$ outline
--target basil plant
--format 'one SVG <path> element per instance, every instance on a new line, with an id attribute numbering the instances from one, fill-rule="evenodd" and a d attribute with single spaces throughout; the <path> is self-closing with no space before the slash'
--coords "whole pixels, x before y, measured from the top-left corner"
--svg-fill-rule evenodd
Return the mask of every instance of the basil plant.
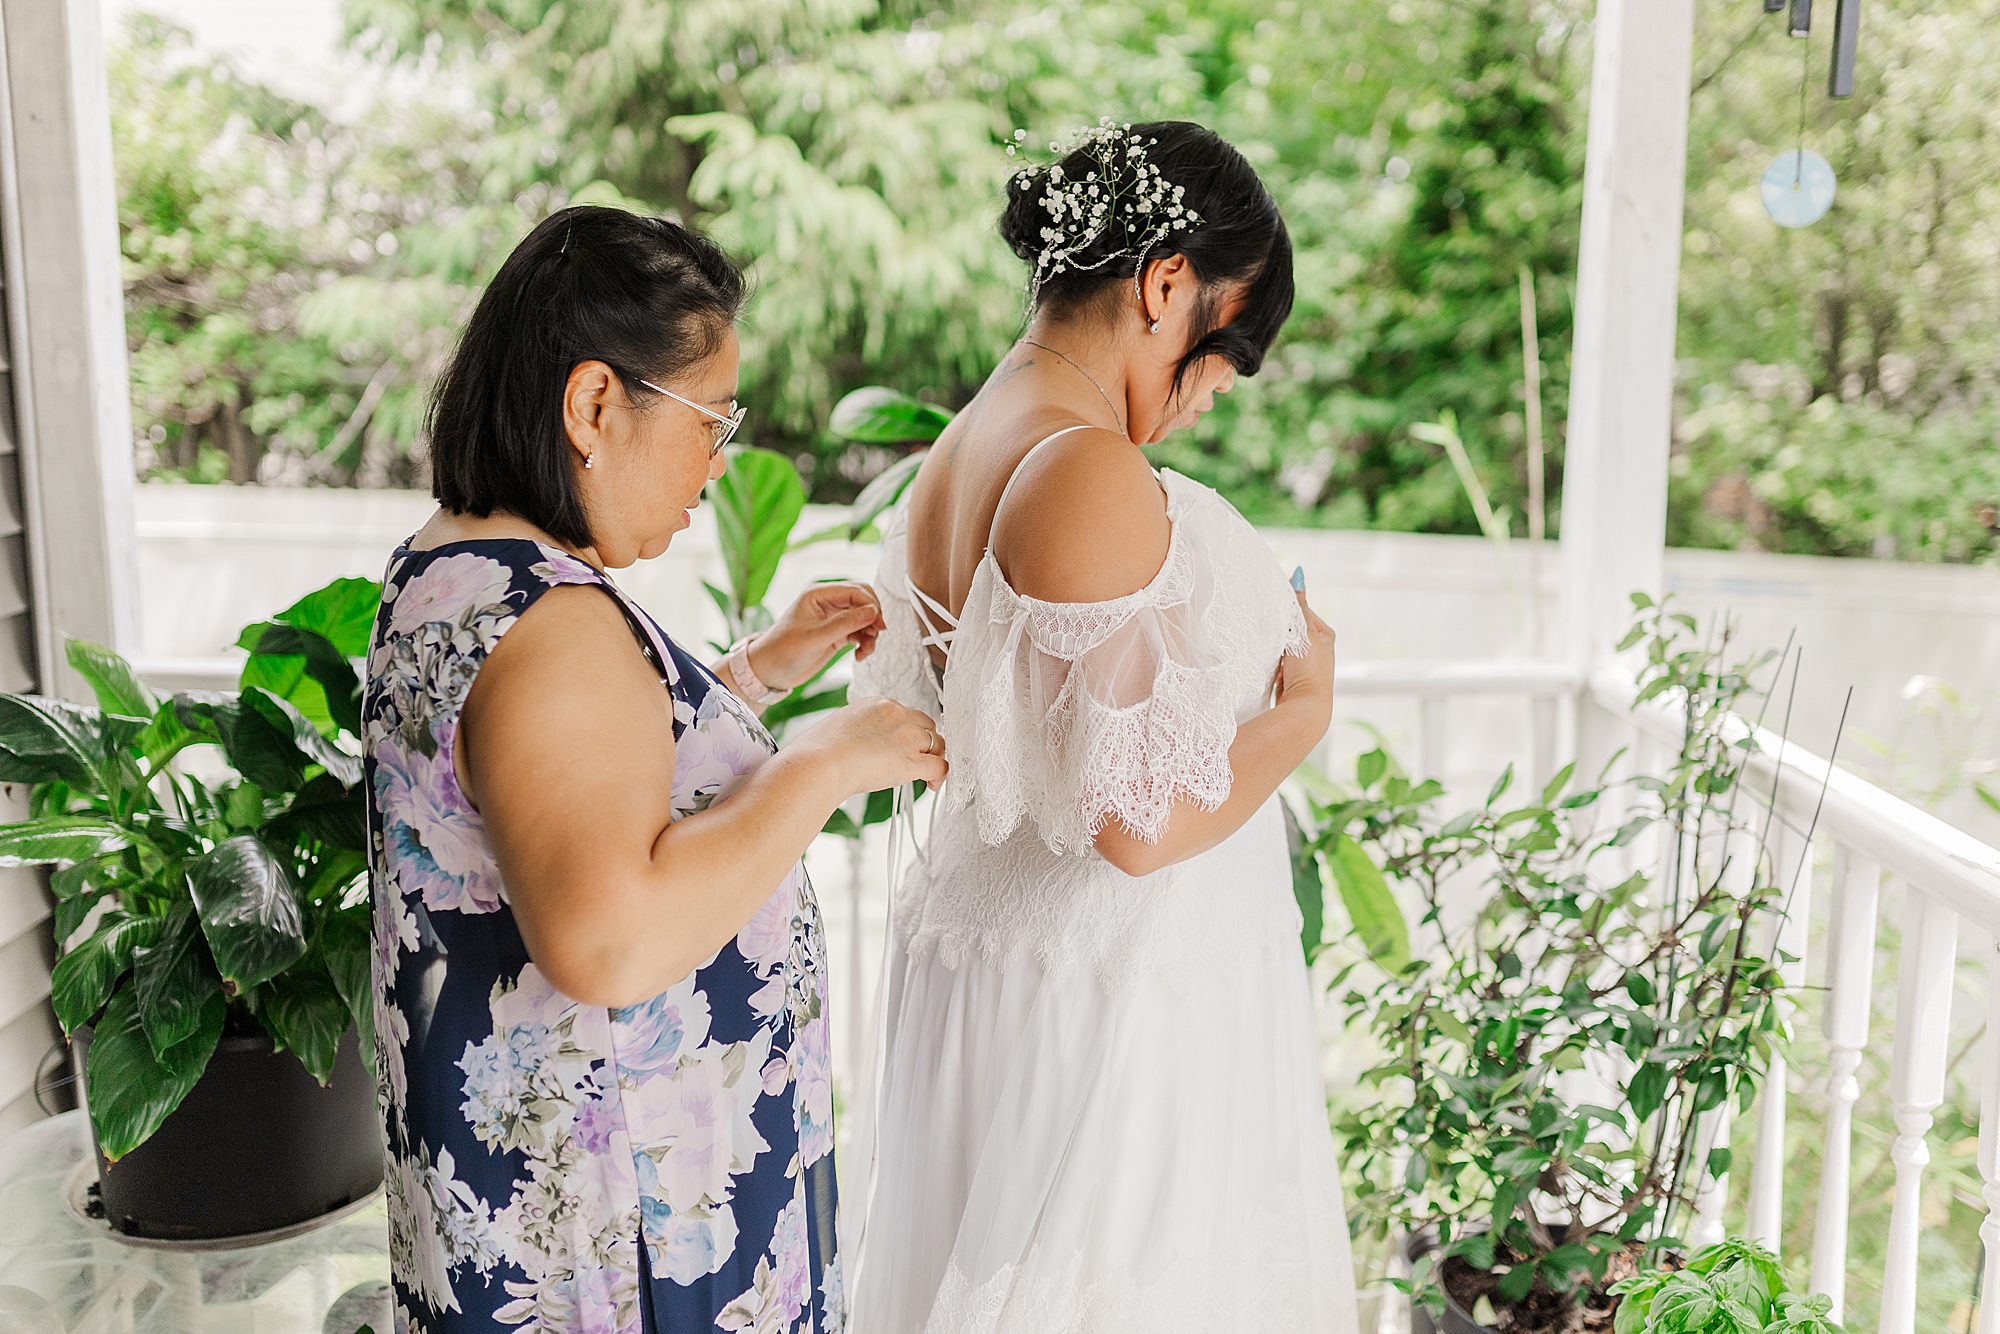
<path id="1" fill-rule="evenodd" d="M 1802 1295 L 1788 1289 L 1776 1256 L 1756 1242 L 1733 1238 L 1700 1250 L 1683 1265 L 1656 1266 L 1615 1283 L 1608 1291 L 1619 1300 L 1613 1334 L 1841 1334 L 1842 1326 L 1830 1318 L 1831 1300 L 1825 1294 Z"/>
<path id="2" fill-rule="evenodd" d="M 310 595 L 272 621 L 249 626 L 238 643 L 251 651 L 237 693 L 188 692 L 158 699 L 124 659 L 97 644 L 71 639 L 66 658 L 95 691 L 96 708 L 42 696 L 0 694 L 0 782 L 28 785 L 28 819 L 0 827 L 0 865 L 52 867 L 55 936 L 61 949 L 52 977 L 52 1003 L 66 1033 L 91 1029 L 84 1084 L 93 1125 L 104 1158 L 114 1162 L 150 1137 L 195 1086 L 223 1034 L 263 1031 L 325 1085 L 345 1030 L 357 1025 L 364 1052 L 373 1051 L 365 807 L 359 750 L 360 683 L 350 659 L 365 653 L 380 585 L 346 578 Z M 218 747 L 233 773 L 208 783 L 174 761 L 197 745 Z"/>

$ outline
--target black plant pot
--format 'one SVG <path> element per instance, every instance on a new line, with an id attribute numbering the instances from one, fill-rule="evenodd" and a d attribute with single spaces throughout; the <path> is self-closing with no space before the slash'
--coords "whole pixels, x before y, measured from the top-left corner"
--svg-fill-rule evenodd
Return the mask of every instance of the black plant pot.
<path id="1" fill-rule="evenodd" d="M 218 1240 L 290 1227 L 322 1216 L 375 1192 L 383 1179 L 384 1159 L 375 1105 L 375 1081 L 359 1057 L 357 1032 L 351 1027 L 341 1039 L 330 1084 L 322 1089 L 292 1052 L 278 1052 L 264 1033 L 222 1036 L 202 1078 L 153 1136 L 112 1165 L 98 1152 L 101 1197 L 110 1226 L 126 1235 L 163 1240 Z M 80 1086 L 91 1039 L 88 1030 L 80 1030 L 73 1041 L 72 1056 Z"/>
<path id="2" fill-rule="evenodd" d="M 1434 1318 L 1426 1305 L 1411 1299 L 1411 1334 L 1491 1334 L 1490 1328 L 1481 1324 L 1451 1297 L 1448 1290 L 1445 1294 L 1445 1308 L 1441 1316 Z M 1412 1264 L 1438 1248 L 1437 1233 L 1426 1231 L 1410 1235 L 1404 1243 L 1406 1259 Z"/>

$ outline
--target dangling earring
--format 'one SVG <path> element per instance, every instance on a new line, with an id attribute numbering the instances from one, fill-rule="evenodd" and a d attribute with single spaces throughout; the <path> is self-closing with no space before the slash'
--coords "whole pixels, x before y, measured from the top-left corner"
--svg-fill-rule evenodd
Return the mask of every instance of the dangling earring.
<path id="1" fill-rule="evenodd" d="M 595 452 L 591 451 L 586 457 L 583 463 L 584 469 L 589 470 L 594 467 Z"/>
<path id="2" fill-rule="evenodd" d="M 1160 330 L 1160 319 L 1153 319 L 1149 325 L 1149 333 L 1154 334 L 1158 334 Z"/>

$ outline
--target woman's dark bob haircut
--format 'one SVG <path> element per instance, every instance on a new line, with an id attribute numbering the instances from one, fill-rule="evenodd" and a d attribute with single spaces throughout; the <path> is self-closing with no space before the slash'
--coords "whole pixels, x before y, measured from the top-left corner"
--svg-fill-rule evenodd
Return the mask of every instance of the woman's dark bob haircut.
<path id="1" fill-rule="evenodd" d="M 632 402 L 643 409 L 658 397 L 638 382 L 642 377 L 669 384 L 718 350 L 742 307 L 746 287 L 741 273 L 715 243 L 675 223 L 607 207 L 579 206 L 556 212 L 535 228 L 508 257 L 480 299 L 429 407 L 428 428 L 434 496 L 445 510 L 484 518 L 498 510 L 525 520 L 571 547 L 591 546 L 593 538 L 578 486 L 578 462 L 562 422 L 568 376 L 578 364 L 596 359 L 610 365 Z"/>
<path id="2" fill-rule="evenodd" d="M 1187 374 L 1206 357 L 1224 356 L 1243 377 L 1255 375 L 1291 311 L 1294 298 L 1292 252 L 1287 229 L 1272 198 L 1243 154 L 1211 131 L 1190 121 L 1132 124 L 1129 137 L 1146 142 L 1146 158 L 1168 186 L 1185 188 L 1183 203 L 1205 219 L 1197 228 L 1170 232 L 1139 254 L 1125 254 L 1132 240 L 1124 229 L 1113 226 L 1060 273 L 1045 279 L 1036 295 L 1037 305 L 1063 319 L 1110 297 L 1119 286 L 1130 295 L 1136 273 L 1151 261 L 1185 254 L 1203 288 L 1194 316 L 1195 337 L 1177 368 L 1172 390 L 1177 397 Z M 1052 221 L 1044 206 L 1049 166 L 1025 169 L 1012 178 L 999 233 L 1015 252 L 1032 267 L 1046 244 L 1041 233 Z M 1101 166 L 1085 147 L 1060 160 L 1066 179 L 1079 180 Z M 1218 323 L 1223 297 L 1230 288 L 1242 288 L 1245 304 L 1227 325 Z M 1133 166 L 1122 151 L 1113 160 L 1118 174 L 1129 177 Z"/>

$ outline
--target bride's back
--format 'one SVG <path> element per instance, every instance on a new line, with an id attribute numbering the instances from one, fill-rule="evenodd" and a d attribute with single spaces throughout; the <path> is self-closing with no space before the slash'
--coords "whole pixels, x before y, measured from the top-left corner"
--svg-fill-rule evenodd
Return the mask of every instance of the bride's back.
<path id="1" fill-rule="evenodd" d="M 1060 405 L 1005 390 L 1008 382 L 1021 376 L 1028 358 L 1014 357 L 1004 364 L 938 439 L 920 469 L 909 499 L 909 564 L 912 581 L 955 613 L 963 604 L 974 575 L 990 543 L 991 530 L 1002 497 L 1016 469 L 1034 445 L 1055 431 L 1078 423 L 1074 415 Z"/>
<path id="2" fill-rule="evenodd" d="M 1142 587 L 1164 558 L 1168 533 L 1164 500 L 1143 456 L 1124 435 L 1094 424 L 1088 411 L 1094 398 L 1097 418 L 1108 417 L 1107 405 L 1073 367 L 1030 344 L 1016 348 L 936 443 L 919 471 L 908 502 L 908 567 L 913 584 L 956 616 L 989 549 L 1015 591 L 1050 601 L 1096 601 Z"/>

